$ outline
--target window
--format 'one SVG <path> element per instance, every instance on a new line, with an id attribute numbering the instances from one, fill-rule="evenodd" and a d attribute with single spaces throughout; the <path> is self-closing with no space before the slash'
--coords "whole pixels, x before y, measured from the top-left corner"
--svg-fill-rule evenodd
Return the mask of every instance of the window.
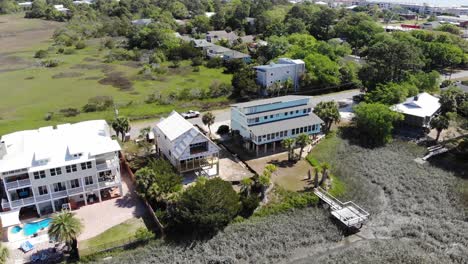
<path id="1" fill-rule="evenodd" d="M 299 128 L 296 128 L 296 132 L 295 130 L 296 134 L 299 134 Z"/>
<path id="2" fill-rule="evenodd" d="M 279 137 L 279 132 L 276 132 L 276 137 Z"/>
<path id="3" fill-rule="evenodd" d="M 77 166 L 75 165 L 69 165 L 71 166 L 66 166 L 66 171 L 67 173 L 76 172 L 77 170 Z"/>
<path id="4" fill-rule="evenodd" d="M 267 135 L 267 140 L 270 140 L 270 136 L 272 135 L 268 134 Z"/>
<path id="5" fill-rule="evenodd" d="M 192 144 L 190 146 L 190 154 L 194 154 L 208 151 L 208 142 L 206 141 L 204 142 L 203 142 Z"/>
<path id="6" fill-rule="evenodd" d="M 278 117 L 281 115 L 279 114 L 274 115 L 277 117 Z"/>
<path id="7" fill-rule="evenodd" d="M 268 118 L 268 116 L 264 116 L 264 119 L 267 120 Z"/>
<path id="8" fill-rule="evenodd" d="M 273 76 L 273 73 L 269 74 L 272 76 Z"/>
<path id="9" fill-rule="evenodd" d="M 255 122 L 259 122 L 259 117 L 256 117 L 255 120 Z"/>
<path id="10" fill-rule="evenodd" d="M 80 186 L 79 184 L 79 180 L 78 179 L 74 179 L 70 181 L 71 188 L 76 188 Z"/>
<path id="11" fill-rule="evenodd" d="M 281 137 L 283 137 L 283 131 L 281 131 L 279 135 Z"/>
<path id="12" fill-rule="evenodd" d="M 81 163 L 81 168 L 82 170 L 91 169 L 92 167 L 92 162 L 84 162 L 86 163 Z"/>
<path id="13" fill-rule="evenodd" d="M 50 172 L 51 176 L 61 175 L 62 173 L 61 168 L 52 168 L 54 169 L 50 169 Z"/>
<path id="14" fill-rule="evenodd" d="M 299 112 L 299 110 L 296 110 L 296 114 L 300 113 Z"/>
<path id="15" fill-rule="evenodd" d="M 54 192 L 57 192 L 66 190 L 66 187 L 64 183 L 60 182 L 59 183 L 55 183 L 53 184 L 54 190 Z"/>
<path id="16" fill-rule="evenodd" d="M 85 185 L 89 185 L 93 184 L 93 177 L 92 176 L 88 176 L 86 177 L 85 178 Z"/>
<path id="17" fill-rule="evenodd" d="M 285 112 L 284 115 L 287 116 L 288 114 L 288 112 Z"/>
<path id="18" fill-rule="evenodd" d="M 292 129 L 292 135 L 295 135 L 295 129 Z"/>
<path id="19" fill-rule="evenodd" d="M 309 108 L 307 109 L 309 113 L 311 112 L 311 108 Z"/>
<path id="20" fill-rule="evenodd" d="M 307 109 L 303 109 L 303 113 L 306 113 L 307 111 Z"/>
<path id="21" fill-rule="evenodd" d="M 34 172 L 33 175 L 34 175 L 34 179 L 46 178 L 44 177 L 46 177 L 45 172 L 46 171 L 37 171 L 39 172 Z"/>
<path id="22" fill-rule="evenodd" d="M 299 133 L 303 133 L 304 132 L 304 128 L 302 127 L 301 126 Z"/>
<path id="23" fill-rule="evenodd" d="M 270 115 L 270 118 L 273 118 L 274 116 L 275 115 Z"/>
<path id="24" fill-rule="evenodd" d="M 169 149 L 169 155 L 171 158 L 172 154 L 171 151 Z"/>
<path id="25" fill-rule="evenodd" d="M 39 195 L 43 195 L 48 194 L 48 191 L 47 186 L 39 186 L 38 189 Z"/>
<path id="26" fill-rule="evenodd" d="M 294 111 L 290 111 L 290 114 L 293 115 Z"/>

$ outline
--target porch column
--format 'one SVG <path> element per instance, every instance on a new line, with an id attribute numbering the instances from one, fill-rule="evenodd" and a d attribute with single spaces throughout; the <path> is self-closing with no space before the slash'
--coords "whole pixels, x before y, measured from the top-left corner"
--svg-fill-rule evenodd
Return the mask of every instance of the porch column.
<path id="1" fill-rule="evenodd" d="M 256 156 L 258 156 L 258 145 L 255 145 Z"/>
<path id="2" fill-rule="evenodd" d="M 12 209 L 11 202 L 11 198 L 9 190 L 7 188 L 6 183 L 6 179 L 3 180 L 4 188 L 5 192 L 6 192 L 9 205 L 9 208 Z"/>
<path id="3" fill-rule="evenodd" d="M 120 197 L 121 196 L 123 196 L 123 192 L 122 183 L 120 183 L 119 188 Z"/>
<path id="4" fill-rule="evenodd" d="M 84 201 L 85 205 L 88 205 L 87 198 L 87 194 L 85 191 L 84 196 Z"/>
<path id="5" fill-rule="evenodd" d="M 35 204 L 37 212 L 40 218 L 42 215 L 40 211 L 40 209 L 38 205 L 39 204 Z"/>
<path id="6" fill-rule="evenodd" d="M 275 152 L 276 145 L 276 141 L 274 142 L 273 143 L 273 152 Z"/>
<path id="7" fill-rule="evenodd" d="M 52 207 L 54 214 L 56 211 L 54 200 L 51 200 Z"/>
<path id="8" fill-rule="evenodd" d="M 267 153 L 267 147 L 268 143 L 265 143 L 264 146 L 264 153 Z"/>
<path id="9" fill-rule="evenodd" d="M 98 190 L 98 194 L 99 202 L 102 202 L 101 193 L 99 189 Z"/>

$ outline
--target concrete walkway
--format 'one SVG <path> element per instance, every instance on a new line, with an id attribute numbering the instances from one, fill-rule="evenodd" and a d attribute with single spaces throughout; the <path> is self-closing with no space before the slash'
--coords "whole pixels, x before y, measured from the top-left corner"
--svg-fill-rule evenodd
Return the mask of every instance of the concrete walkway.
<path id="1" fill-rule="evenodd" d="M 146 210 L 143 204 L 134 191 L 135 189 L 129 177 L 124 170 L 122 170 L 123 190 L 123 196 L 90 205 L 84 206 L 74 212 L 78 218 L 82 221 L 84 228 L 83 233 L 78 238 L 78 240 L 85 240 L 96 236 L 114 226 L 122 223 L 127 220 L 135 217 L 139 218 L 145 214 Z"/>

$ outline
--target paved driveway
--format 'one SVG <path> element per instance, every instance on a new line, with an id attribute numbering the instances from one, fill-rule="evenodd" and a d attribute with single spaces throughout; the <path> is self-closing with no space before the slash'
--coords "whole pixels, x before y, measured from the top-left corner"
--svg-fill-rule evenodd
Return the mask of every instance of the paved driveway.
<path id="1" fill-rule="evenodd" d="M 123 190 L 123 196 L 90 205 L 84 206 L 74 212 L 78 218 L 82 220 L 84 227 L 83 233 L 77 238 L 80 240 L 85 240 L 96 236 L 114 226 L 120 224 L 129 219 L 136 217 L 138 218 L 142 216 L 146 213 L 146 209 L 141 200 L 136 195 L 134 191 L 134 186 L 126 174 L 125 170 L 122 170 Z"/>

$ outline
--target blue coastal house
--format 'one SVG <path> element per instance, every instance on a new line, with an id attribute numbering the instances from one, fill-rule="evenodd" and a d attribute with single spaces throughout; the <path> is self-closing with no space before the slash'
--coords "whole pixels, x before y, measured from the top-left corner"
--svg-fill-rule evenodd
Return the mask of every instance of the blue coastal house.
<path id="1" fill-rule="evenodd" d="M 313 107 L 311 101 L 311 96 L 302 96 L 291 95 L 235 104 L 231 105 L 231 127 L 233 131 L 239 131 L 239 133 L 244 139 L 244 147 L 249 150 L 255 151 L 258 156 L 260 150 L 266 153 L 269 149 L 275 151 L 277 147 L 281 146 L 281 141 L 286 138 L 294 138 L 303 133 L 314 136 L 320 133 L 323 121 L 312 112 Z"/>

